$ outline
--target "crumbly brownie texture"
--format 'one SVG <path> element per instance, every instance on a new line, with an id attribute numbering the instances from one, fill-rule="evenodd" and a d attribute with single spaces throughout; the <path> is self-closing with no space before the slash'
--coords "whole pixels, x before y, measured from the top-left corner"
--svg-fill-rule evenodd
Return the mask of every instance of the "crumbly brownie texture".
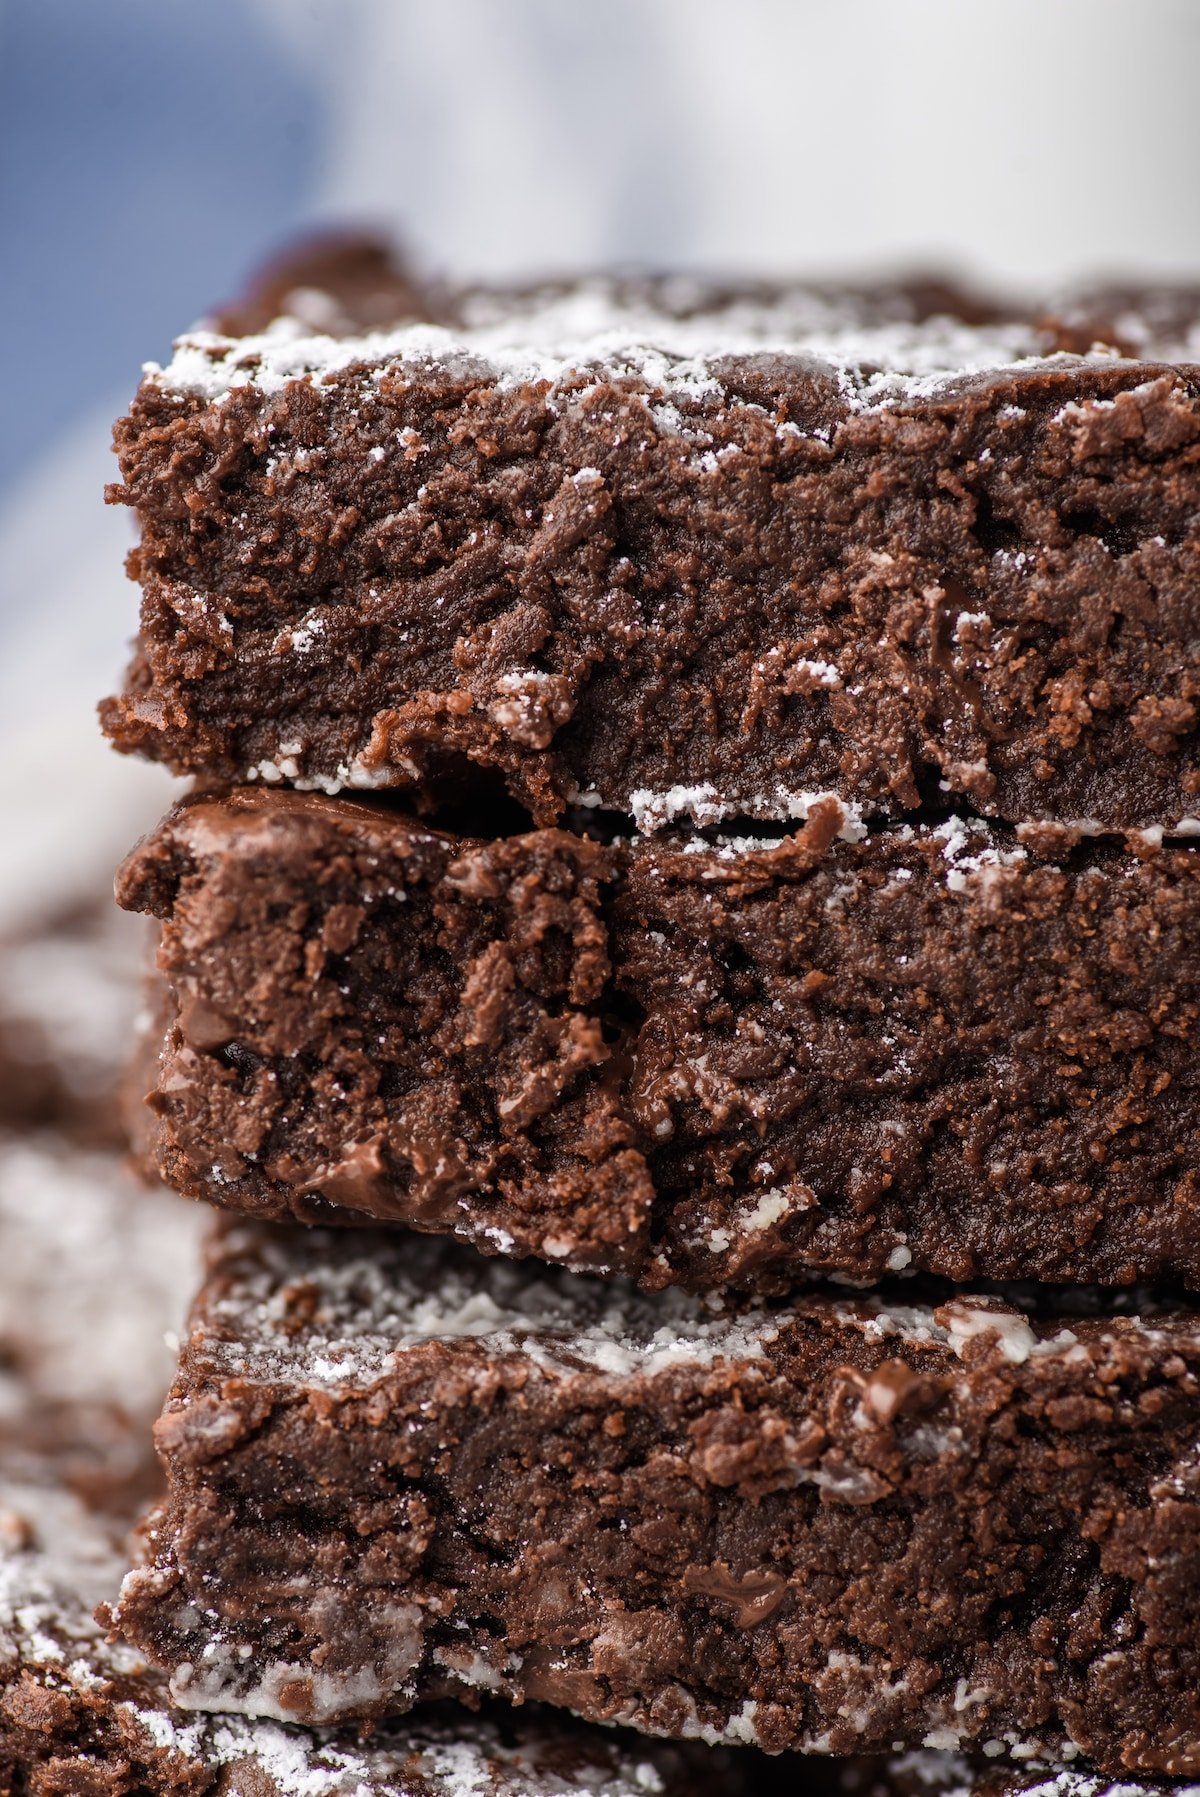
<path id="1" fill-rule="evenodd" d="M 474 1716 L 461 1711 L 427 1715 L 375 1732 L 368 1742 L 236 1717 L 197 1718 L 174 1709 L 162 1678 L 126 1645 L 106 1642 L 90 1611 L 98 1596 L 114 1589 L 120 1566 L 110 1529 L 52 1484 L 13 1489 L 0 1482 L 0 1789 L 17 1797 L 282 1797 L 694 1797 L 742 1797 L 752 1786 L 731 1754 L 708 1758 L 589 1729 L 568 1719 L 531 1712 L 520 1717 Z"/>
<path id="2" fill-rule="evenodd" d="M 906 1267 L 950 1276 L 1125 1283 L 1146 1277 L 1200 1282 L 1200 1080 L 1193 1048 L 1200 1015 L 1200 849 L 1169 843 L 1142 860 L 1107 843 L 1020 842 L 1014 832 L 970 823 L 880 831 L 855 844 L 836 839 L 836 807 L 818 808 L 799 834 L 777 844 L 660 837 L 603 844 L 553 829 L 490 842 L 440 834 L 376 804 L 253 789 L 183 801 L 129 859 L 117 883 L 122 901 L 160 916 L 167 1019 L 140 1124 L 145 1157 L 177 1188 L 239 1212 L 309 1221 L 377 1219 L 462 1235 L 486 1250 L 629 1274 L 646 1284 L 779 1290 L 822 1269 L 868 1279 Z"/>
<path id="3" fill-rule="evenodd" d="M 123 479 L 112 496 L 138 508 L 142 538 L 130 566 L 144 588 L 139 648 L 125 693 L 103 707 L 113 741 L 192 773 L 316 786 L 434 786 L 472 764 L 497 770 L 539 823 L 554 822 L 574 795 L 656 826 L 676 815 L 802 817 L 818 793 L 836 790 L 851 813 L 901 814 L 946 791 L 999 818 L 1076 820 L 1094 827 L 1195 826 L 1199 815 L 1196 484 L 1200 442 L 1196 297 L 1110 296 L 1049 320 L 928 318 L 914 291 L 750 290 L 742 296 L 665 283 L 456 298 L 456 324 L 322 337 L 293 318 L 250 337 L 185 337 L 168 368 L 151 367 L 116 437 Z"/>
<path id="4" fill-rule="evenodd" d="M 134 1038 L 134 1020 L 146 957 L 145 932 L 115 911 L 106 894 L 103 903 L 81 905 L 46 927 L 0 939 L 0 1126 L 22 1131 L 45 1125 L 95 1147 L 123 1144 L 118 1091 Z"/>
<path id="5" fill-rule="evenodd" d="M 182 1704 L 328 1722 L 406 1709 L 415 1699 L 474 1689 L 539 1700 L 655 1733 L 840 1753 L 911 1745 L 1092 1758 L 1103 1770 L 1185 1774 L 1200 1768 L 1200 1539 L 1196 1437 L 1200 1323 L 1191 1311 L 1034 1315 L 962 1293 L 938 1307 L 823 1296 L 743 1311 L 478 1257 L 450 1241 L 240 1224 L 218 1243 L 157 1439 L 170 1494 L 147 1528 L 145 1564 L 126 1578 L 115 1620 L 134 1643 L 166 1668 Z"/>
<path id="6" fill-rule="evenodd" d="M 169 1379 L 170 1361 L 161 1338 L 183 1318 L 185 1290 L 195 1279 L 198 1212 L 163 1192 L 147 1193 L 121 1174 L 112 1157 L 83 1153 L 45 1136 L 0 1141 L 0 1792 L 15 1797 L 324 1797 L 651 1797 L 723 1792 L 740 1797 L 746 1784 L 729 1755 L 710 1760 L 597 1734 L 561 1718 L 424 1717 L 375 1735 L 370 1744 L 235 1718 L 201 1719 L 173 1710 L 163 1679 L 127 1646 L 107 1643 L 91 1612 L 116 1592 L 127 1560 L 121 1545 L 135 1508 L 156 1491 L 149 1425 Z"/>

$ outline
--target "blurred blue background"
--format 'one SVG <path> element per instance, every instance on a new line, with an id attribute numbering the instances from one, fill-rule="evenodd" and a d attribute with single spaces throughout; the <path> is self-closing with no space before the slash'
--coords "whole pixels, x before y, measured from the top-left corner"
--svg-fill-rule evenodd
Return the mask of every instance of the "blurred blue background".
<path id="1" fill-rule="evenodd" d="M 84 816 L 116 805 L 114 782 L 142 779 L 99 748 L 91 703 L 117 679 L 137 600 L 120 571 L 130 520 L 103 505 L 110 424 L 133 392 L 142 360 L 166 356 L 172 336 L 237 289 L 259 258 L 301 231 L 337 219 L 387 225 L 433 268 L 484 276 L 621 261 L 817 272 L 938 263 L 1014 286 L 1044 286 L 1096 272 L 1200 274 L 1200 110 L 1193 95 L 1200 48 L 1199 0 L 60 0 L 57 0 L 0 0 L 0 630 L 0 755 L 77 795 L 85 764 L 95 771 L 96 801 L 34 804 L 22 841 L 61 823 L 55 854 L 70 857 Z"/>
<path id="2" fill-rule="evenodd" d="M 164 0 L 0 0 L 0 211 L 6 411 L 22 428 L 0 433 L 0 488 L 12 482 L 70 420 L 98 398 L 130 386 L 140 362 L 172 332 L 230 290 L 258 251 L 302 220 L 316 181 L 323 126 L 322 94 L 315 76 L 245 0 L 205 0 L 203 5 L 177 5 Z"/>

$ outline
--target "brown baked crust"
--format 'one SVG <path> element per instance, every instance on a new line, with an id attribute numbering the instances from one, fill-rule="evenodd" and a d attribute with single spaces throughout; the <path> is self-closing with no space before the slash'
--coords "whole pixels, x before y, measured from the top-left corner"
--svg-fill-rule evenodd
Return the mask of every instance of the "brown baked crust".
<path id="1" fill-rule="evenodd" d="M 534 1706 L 522 1713 L 477 1715 L 449 1706 L 378 1729 L 366 1743 L 353 1732 L 310 1731 L 234 1716 L 201 1719 L 173 1707 L 164 1678 L 121 1643 L 107 1643 L 71 1573 L 72 1557 L 118 1576 L 119 1562 L 111 1530 L 82 1510 L 61 1518 L 53 1551 L 41 1544 L 43 1517 L 70 1503 L 51 1480 L 13 1495 L 0 1484 L 0 1788 L 7 1797 L 561 1797 L 741 1797 L 752 1789 L 754 1758 L 744 1767 L 730 1753 L 670 1747 L 598 1730 Z M 830 1797 L 838 1797 L 838 1780 L 825 1780 Z"/>
<path id="2" fill-rule="evenodd" d="M 1193 1311 L 1033 1315 L 961 1292 L 939 1307 L 817 1296 L 747 1313 L 479 1258 L 444 1240 L 237 1225 L 219 1241 L 157 1438 L 170 1489 L 146 1536 L 147 1562 L 125 1582 L 115 1617 L 131 1641 L 169 1669 L 185 1703 L 324 1719 L 379 1715 L 458 1688 L 545 1699 L 586 1716 L 660 1733 L 840 1753 L 907 1744 L 1085 1755 L 1106 1772 L 1194 1773 L 1200 1765 L 1200 1667 L 1194 1621 L 1200 1575 L 1195 1426 L 1200 1337 Z"/>
<path id="3" fill-rule="evenodd" d="M 138 508 L 142 538 L 130 566 L 144 588 L 139 648 L 125 692 L 102 709 L 113 742 L 205 776 L 427 786 L 464 761 L 498 770 L 540 823 L 554 823 L 575 790 L 654 823 L 674 809 L 784 817 L 829 788 L 868 811 L 899 816 L 943 786 L 1002 819 L 1092 820 L 1111 828 L 1173 824 L 1200 811 L 1195 705 L 1200 685 L 1195 610 L 1200 422 L 1196 370 L 1176 347 L 1197 307 L 1194 292 L 1143 320 L 1116 294 L 1025 329 L 1016 346 L 1036 354 L 1113 338 L 1124 356 L 1008 366 L 876 392 L 871 371 L 797 354 L 721 354 L 735 295 L 710 295 L 712 345 L 701 386 L 675 369 L 598 365 L 540 380 L 499 379 L 479 357 L 383 354 L 366 338 L 360 365 L 263 389 L 252 381 L 212 397 L 152 374 L 115 432 L 123 479 L 112 496 Z M 932 294 L 884 289 L 820 298 L 852 324 L 897 323 L 938 345 L 941 323 L 919 324 Z M 662 315 L 673 309 L 666 284 L 647 291 Z M 252 353 L 259 339 L 231 340 L 227 354 Z M 953 326 L 943 361 L 965 351 Z"/>
<path id="4" fill-rule="evenodd" d="M 226 335 L 241 336 L 262 331 L 280 316 L 298 317 L 315 329 L 337 335 L 392 326 L 408 321 L 440 321 L 453 314 L 453 298 L 441 283 L 422 277 L 387 239 L 362 230 L 336 228 L 317 232 L 285 247 L 256 270 L 242 295 L 216 309 L 213 328 Z"/>
<path id="5" fill-rule="evenodd" d="M 1179 843 L 1137 856 L 1110 844 L 1041 836 L 1026 849 L 1012 832 L 961 823 L 878 832 L 855 844 L 835 838 L 836 809 L 819 807 L 798 836 L 729 846 L 670 836 L 601 843 L 553 829 L 490 841 L 440 833 L 377 804 L 247 788 L 183 801 L 130 857 L 117 881 L 121 902 L 159 917 L 165 1018 L 137 1127 L 144 1157 L 181 1191 L 252 1215 L 308 1221 L 377 1219 L 463 1235 L 488 1252 L 533 1255 L 659 1284 L 777 1290 L 819 1270 L 872 1278 L 904 1266 L 951 1276 L 1117 1283 L 1153 1277 L 1200 1285 L 1200 1079 L 1193 1050 L 1200 1004 L 1200 850 Z"/>
<path id="6" fill-rule="evenodd" d="M 701 1748 L 678 1750 L 597 1731 L 546 1711 L 474 1716 L 460 1709 L 408 1719 L 362 1743 L 353 1732 L 316 1734 L 226 1715 L 212 1722 L 174 1709 L 163 1677 L 126 1645 L 106 1642 L 91 1613 L 98 1600 L 114 1596 L 127 1563 L 125 1541 L 137 1510 L 162 1490 L 149 1433 L 170 1375 L 162 1333 L 179 1327 L 195 1274 L 197 1213 L 165 1192 L 145 1193 L 126 1177 L 116 1154 L 83 1153 L 39 1130 L 37 1135 L 0 1137 L 0 1792 L 6 1797 L 357 1797 L 696 1797 L 749 1797 L 755 1769 Z"/>

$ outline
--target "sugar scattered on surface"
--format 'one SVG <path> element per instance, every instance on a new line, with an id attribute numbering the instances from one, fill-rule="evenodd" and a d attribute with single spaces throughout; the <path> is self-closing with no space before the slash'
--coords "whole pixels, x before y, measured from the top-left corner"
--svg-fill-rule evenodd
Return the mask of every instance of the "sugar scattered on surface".
<path id="1" fill-rule="evenodd" d="M 353 1237 L 313 1229 L 298 1239 L 240 1228 L 230 1232 L 222 1278 L 214 1287 L 190 1344 L 218 1378 L 235 1375 L 278 1384 L 340 1391 L 368 1389 L 387 1377 L 398 1356 L 429 1343 L 478 1343 L 488 1358 L 519 1356 L 549 1377 L 592 1372 L 619 1381 L 688 1366 L 705 1368 L 720 1360 L 750 1363 L 768 1375 L 790 1328 L 851 1327 L 879 1340 L 895 1337 L 913 1345 L 993 1355 L 1015 1366 L 1037 1356 L 1086 1354 L 1077 1322 L 1067 1328 L 1059 1316 L 1031 1317 L 1016 1307 L 962 1293 L 948 1305 L 906 1304 L 877 1293 L 854 1298 L 802 1297 L 785 1306 L 699 1298 L 674 1289 L 648 1296 L 619 1278 L 607 1282 L 529 1263 L 481 1261 L 460 1244 L 424 1237 L 401 1243 L 386 1235 Z M 724 1249 L 738 1233 L 768 1227 L 787 1213 L 782 1194 L 768 1192 L 709 1244 Z M 1165 1321 L 1157 1314 L 1114 1316 L 1105 1327 L 1157 1339 L 1164 1327 L 1195 1336 L 1200 1330 L 1186 1315 Z M 296 1293 L 303 1292 L 305 1323 L 296 1328 Z"/>
<path id="2" fill-rule="evenodd" d="M 942 853 L 948 865 L 946 884 L 951 892 L 961 892 L 967 889 L 971 876 L 987 875 L 991 871 L 1019 865 L 1028 859 L 1026 851 L 1019 846 L 1013 848 L 1005 847 L 995 828 L 982 820 L 972 817 L 952 816 L 933 830 L 932 834 L 943 842 Z"/>
<path id="3" fill-rule="evenodd" d="M 385 1375 L 397 1354 L 431 1341 L 485 1342 L 489 1354 L 523 1354 L 546 1373 L 586 1368 L 620 1378 L 684 1364 L 708 1365 L 720 1358 L 760 1360 L 776 1334 L 769 1312 L 728 1313 L 721 1298 L 705 1301 L 674 1290 L 649 1297 L 622 1281 L 606 1282 L 520 1263 L 476 1260 L 463 1248 L 430 1237 L 398 1245 L 391 1237 L 372 1237 L 360 1252 L 355 1243 L 309 1231 L 301 1240 L 237 1231 L 231 1236 L 237 1270 L 210 1302 L 202 1334 L 204 1352 L 222 1367 L 262 1378 L 295 1380 L 332 1389 L 371 1383 Z M 296 1333 L 288 1311 L 297 1281 L 316 1292 L 311 1321 Z M 239 1254 L 242 1244 L 253 1244 L 252 1254 Z"/>
<path id="4" fill-rule="evenodd" d="M 417 324 L 350 337 L 323 336 L 298 318 L 281 318 L 260 334 L 237 339 L 197 330 L 179 339 L 169 365 L 146 364 L 147 379 L 166 389 L 217 401 L 246 386 L 272 395 L 301 377 L 320 383 L 356 368 L 365 382 L 382 370 L 440 370 L 509 387 L 543 383 L 552 390 L 581 379 L 635 378 L 660 396 L 652 410 L 658 430 L 693 437 L 695 429 L 679 407 L 721 393 L 724 358 L 775 356 L 828 370 L 850 409 L 880 408 L 937 393 L 946 383 L 989 371 L 1119 361 L 1116 351 L 1098 346 L 1084 358 L 1049 352 L 1050 338 L 1029 323 L 970 325 L 945 316 L 916 322 L 901 315 L 880 323 L 877 303 L 849 294 L 831 295 L 801 288 L 680 317 L 650 301 L 629 299 L 604 282 L 586 282 L 569 292 L 493 297 L 477 304 L 459 329 Z"/>
<path id="5" fill-rule="evenodd" d="M 788 789 L 782 786 L 755 795 L 727 798 L 709 783 L 693 785 L 678 785 L 664 790 L 636 789 L 629 794 L 628 806 L 639 832 L 654 832 L 682 815 L 701 828 L 716 825 L 731 815 L 768 820 L 804 820 L 819 803 L 834 802 L 842 813 L 841 838 L 854 843 L 867 835 L 861 808 L 829 790 Z M 728 845 L 733 854 L 766 846 L 755 838 L 729 839 Z"/>

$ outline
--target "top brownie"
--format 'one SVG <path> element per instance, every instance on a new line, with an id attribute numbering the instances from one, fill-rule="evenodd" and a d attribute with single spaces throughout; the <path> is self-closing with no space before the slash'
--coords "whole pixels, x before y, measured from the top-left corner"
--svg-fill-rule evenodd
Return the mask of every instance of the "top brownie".
<path id="1" fill-rule="evenodd" d="M 130 567 L 144 589 L 139 644 L 124 693 L 103 707 L 113 741 L 194 774 L 322 788 L 416 786 L 430 804 L 487 768 L 541 824 L 575 801 L 631 815 L 646 829 L 675 817 L 793 819 L 830 791 L 843 801 L 847 826 L 954 798 L 1005 820 L 1066 822 L 1089 829 L 1200 828 L 1200 629 L 1200 295 L 1104 294 L 1053 314 L 1004 312 L 939 289 L 707 288 L 690 281 L 583 284 L 524 293 L 431 293 L 352 250 L 272 274 L 223 322 L 250 335 L 199 332 L 181 340 L 168 367 L 150 366 L 116 438 L 123 479 L 112 496 L 138 508 L 142 536 Z"/>

